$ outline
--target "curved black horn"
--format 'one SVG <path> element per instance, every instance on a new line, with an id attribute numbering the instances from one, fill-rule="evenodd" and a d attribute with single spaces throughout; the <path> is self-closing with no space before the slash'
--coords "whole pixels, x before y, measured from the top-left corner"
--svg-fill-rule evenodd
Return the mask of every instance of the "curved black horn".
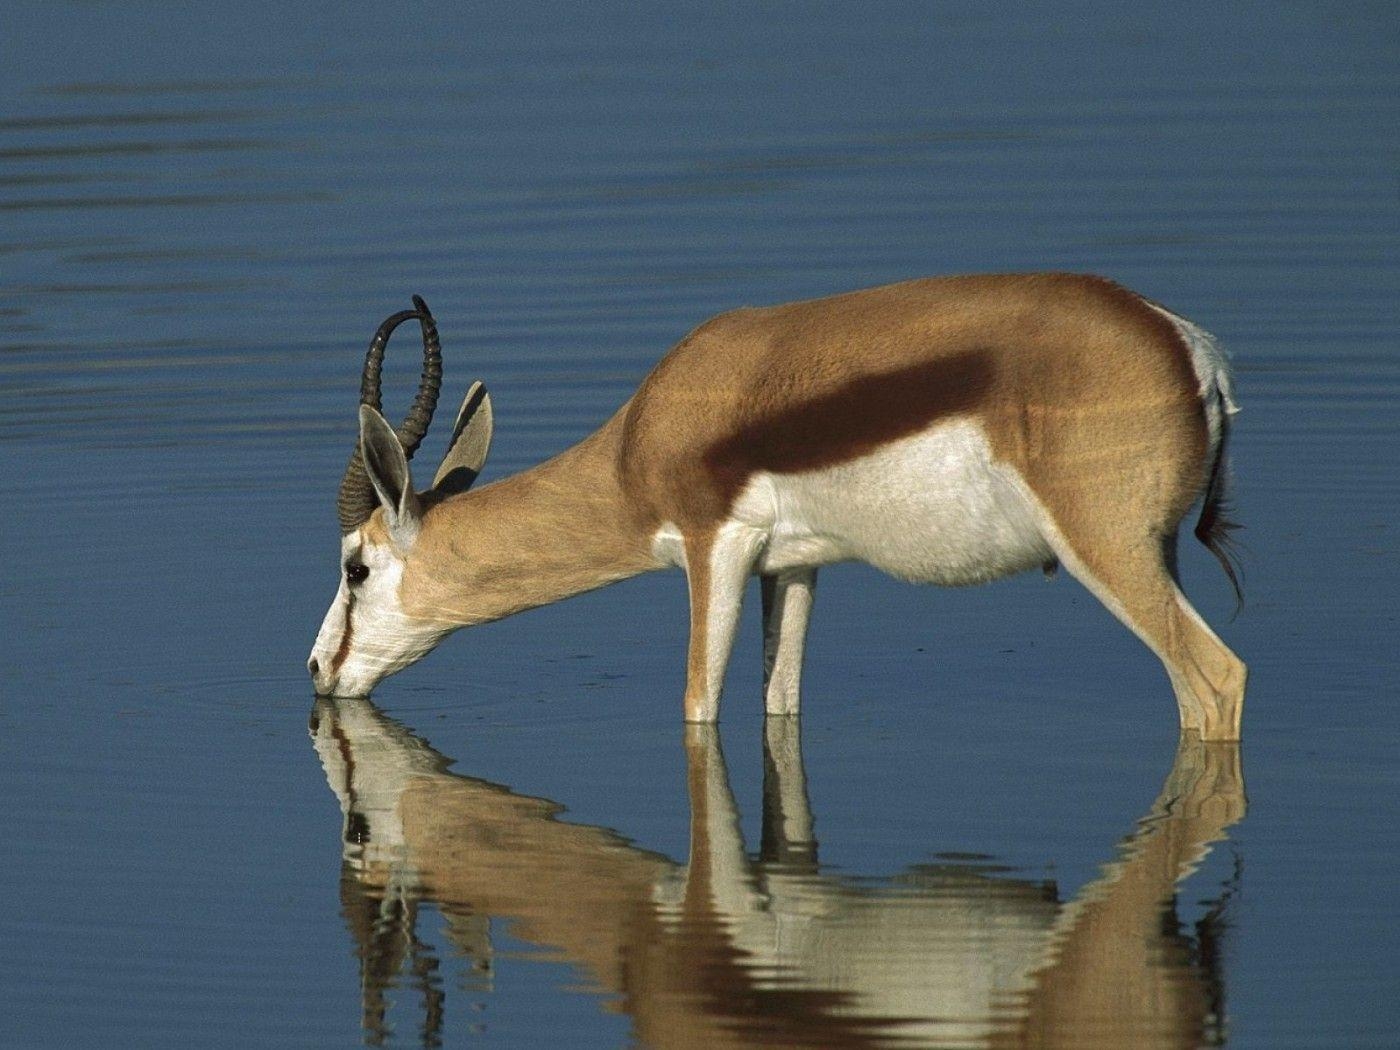
<path id="1" fill-rule="evenodd" d="M 438 399 L 442 378 L 442 356 L 435 320 L 421 296 L 415 295 L 411 298 L 416 308 L 414 315 L 419 319 L 422 332 L 424 362 L 418 391 L 404 422 L 397 432 L 407 458 L 411 459 L 428 430 Z"/>
<path id="2" fill-rule="evenodd" d="M 378 328 L 367 351 L 361 380 L 360 403 L 381 410 L 381 377 L 384 354 L 390 336 L 399 325 L 410 319 L 418 319 L 423 331 L 424 363 L 418 391 L 405 421 L 396 431 L 407 458 L 411 459 L 426 433 L 436 406 L 442 375 L 441 349 L 434 319 L 421 297 L 413 296 L 415 310 L 401 311 L 390 316 Z M 349 533 L 367 520 L 377 503 L 377 498 L 365 468 L 357 445 L 347 466 L 337 499 L 337 511 L 342 533 Z"/>

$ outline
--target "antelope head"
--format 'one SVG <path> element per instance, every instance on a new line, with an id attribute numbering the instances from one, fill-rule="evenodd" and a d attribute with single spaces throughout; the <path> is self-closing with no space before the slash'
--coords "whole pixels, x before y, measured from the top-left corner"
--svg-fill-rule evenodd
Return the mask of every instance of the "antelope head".
<path id="1" fill-rule="evenodd" d="M 471 385 L 456 419 L 446 453 L 429 491 L 415 492 L 408 464 L 427 431 L 437 402 L 442 376 L 441 350 L 435 322 L 423 299 L 413 296 L 415 309 L 393 314 L 380 325 L 369 346 L 362 375 L 359 415 L 359 439 L 348 465 L 336 500 L 341 534 L 339 586 L 313 646 L 308 665 L 318 695 L 365 696 L 383 678 L 419 659 L 453 628 L 454 624 L 411 616 L 405 610 L 400 591 L 404 571 L 415 550 L 426 506 L 448 495 L 467 490 L 478 475 L 486 459 L 493 427 L 490 399 L 480 381 Z M 424 360 L 419 388 L 406 419 L 396 431 L 381 414 L 381 371 L 385 349 L 392 332 L 403 322 L 416 319 L 421 326 Z"/>

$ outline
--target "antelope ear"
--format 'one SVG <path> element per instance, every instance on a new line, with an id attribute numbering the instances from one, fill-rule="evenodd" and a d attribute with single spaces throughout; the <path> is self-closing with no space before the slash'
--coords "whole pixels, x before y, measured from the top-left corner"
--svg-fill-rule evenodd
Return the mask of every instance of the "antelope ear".
<path id="1" fill-rule="evenodd" d="M 360 426 L 360 451 L 369 477 L 385 513 L 391 536 L 402 547 L 406 547 L 416 535 L 420 517 L 419 501 L 413 487 L 405 451 L 394 430 L 378 411 L 367 405 L 361 405 L 359 410 Z"/>
<path id="2" fill-rule="evenodd" d="M 435 492 L 448 495 L 465 491 L 474 483 L 487 459 L 493 431 L 493 417 L 490 397 L 482 383 L 476 380 L 469 388 L 452 430 L 447 451 L 435 476 L 432 487 Z"/>

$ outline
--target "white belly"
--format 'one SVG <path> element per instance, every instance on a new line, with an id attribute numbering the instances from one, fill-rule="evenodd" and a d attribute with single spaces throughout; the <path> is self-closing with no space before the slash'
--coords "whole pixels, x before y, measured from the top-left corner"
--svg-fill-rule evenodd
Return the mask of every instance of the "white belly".
<path id="1" fill-rule="evenodd" d="M 757 568 L 765 572 L 851 560 L 865 561 L 895 576 L 912 581 L 954 585 L 978 583 L 1037 567 L 1054 557 L 1039 525 L 1042 514 L 1021 478 L 1009 467 L 994 463 L 986 437 L 976 423 L 960 419 L 889 445 L 866 457 L 823 470 L 793 474 L 755 474 L 733 508 L 733 520 L 762 531 L 768 538 Z"/>

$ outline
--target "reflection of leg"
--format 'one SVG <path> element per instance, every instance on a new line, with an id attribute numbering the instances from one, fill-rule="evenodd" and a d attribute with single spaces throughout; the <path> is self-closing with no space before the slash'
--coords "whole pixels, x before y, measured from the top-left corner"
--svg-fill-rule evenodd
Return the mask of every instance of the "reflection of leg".
<path id="1" fill-rule="evenodd" d="M 1137 904 L 1123 911 L 1133 913 L 1146 925 L 1150 908 L 1170 900 L 1176 883 L 1190 874 L 1209 851 L 1210 845 L 1225 838 L 1227 829 L 1245 816 L 1246 802 L 1240 748 L 1236 742 L 1209 743 L 1192 733 L 1181 734 L 1174 763 L 1152 807 L 1120 847 L 1120 859 L 1104 866 L 1104 876 L 1084 888 L 1080 901 L 1100 901 L 1095 907 L 1103 908 L 1110 897 L 1133 898 Z"/>
<path id="2" fill-rule="evenodd" d="M 1078 1045 L 1085 1031 L 1094 1033 L 1096 1046 L 1187 1046 L 1216 1045 L 1221 977 L 1208 958 L 1194 959 L 1189 942 L 1182 936 L 1174 909 L 1177 883 L 1189 874 L 1246 810 L 1238 744 L 1202 742 L 1196 735 L 1183 732 L 1175 763 L 1151 809 L 1119 849 L 1119 856 L 1061 912 L 1043 968 L 1037 972 L 1019 1025 L 993 1046 L 1058 1045 Z"/>
<path id="3" fill-rule="evenodd" d="M 1179 743 L 1176 759 L 1149 820 L 1157 818 L 1183 822 L 1199 822 L 1199 831 L 1187 837 L 1201 847 L 1224 836 L 1225 829 L 1242 819 L 1247 809 L 1240 748 L 1237 742 L 1203 743 L 1192 735 L 1183 735 Z"/>
<path id="4" fill-rule="evenodd" d="M 745 853 L 736 805 L 730 787 L 716 727 L 711 724 L 687 724 L 684 729 L 691 814 L 689 866 L 687 870 L 685 895 L 687 902 L 700 906 L 712 906 L 725 914 L 736 915 L 755 909 L 756 897 Z"/>
<path id="5" fill-rule="evenodd" d="M 684 717 L 687 722 L 710 723 L 717 721 L 720 696 L 743 596 L 743 589 L 764 542 L 763 534 L 746 526 L 726 525 L 709 537 L 685 539 L 686 567 L 690 590 L 691 615 Z"/>
<path id="6" fill-rule="evenodd" d="M 441 1034 L 443 1022 L 445 994 L 440 973 L 440 963 L 432 948 L 414 935 L 411 947 L 411 966 L 414 984 L 422 997 L 424 1018 L 419 1032 L 425 1046 L 441 1046 Z"/>
<path id="7" fill-rule="evenodd" d="M 806 635 L 814 595 L 816 568 L 801 568 L 762 577 L 764 651 L 764 676 L 765 710 L 770 715 L 796 715 L 799 711 L 802 662 Z"/>
<path id="8" fill-rule="evenodd" d="M 461 987 L 468 991 L 490 992 L 493 988 L 494 947 L 489 915 L 466 909 L 452 907 L 449 901 L 439 901 L 439 908 L 445 923 L 445 935 L 454 948 L 457 956 L 464 961 L 463 971 L 460 977 Z"/>
<path id="9" fill-rule="evenodd" d="M 759 857 L 764 863 L 813 872 L 817 869 L 817 849 L 801 754 L 800 721 L 779 717 L 765 720 L 762 837 Z"/>

